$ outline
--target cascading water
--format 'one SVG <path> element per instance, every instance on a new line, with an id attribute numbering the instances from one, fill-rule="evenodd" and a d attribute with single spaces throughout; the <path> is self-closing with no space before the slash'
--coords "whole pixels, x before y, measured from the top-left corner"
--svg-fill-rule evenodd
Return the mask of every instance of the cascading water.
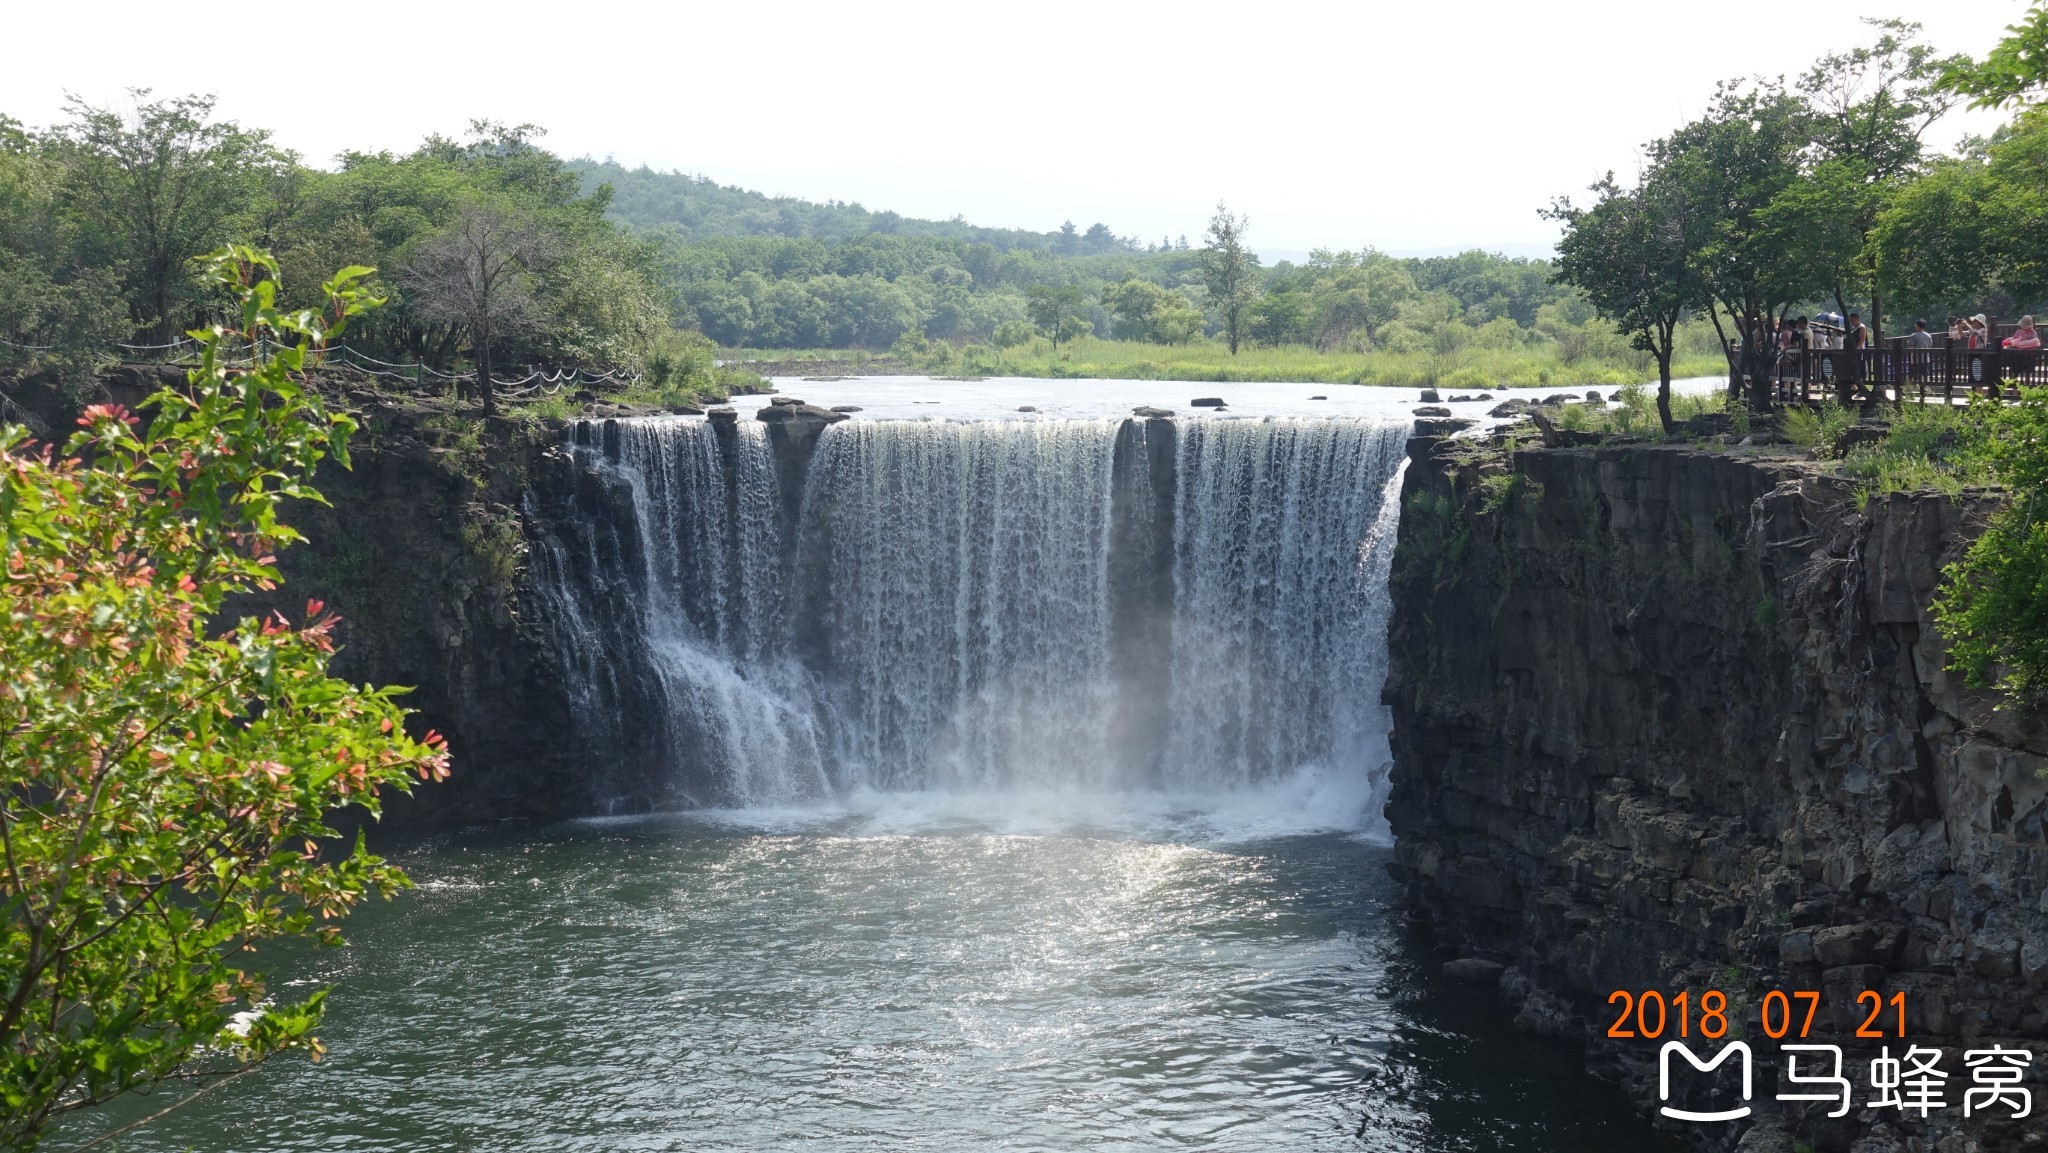
<path id="1" fill-rule="evenodd" d="M 822 436 L 808 481 L 799 552 L 819 566 L 812 602 L 820 614 L 828 713 L 838 736 L 840 782 L 848 786 L 993 788 L 1018 783 L 1105 783 L 1104 740 L 1114 696 L 1110 670 L 1108 543 L 1115 424 L 1095 421 L 1016 422 L 847 422 Z"/>
<path id="2" fill-rule="evenodd" d="M 1386 757 L 1386 724 L 1377 699 L 1386 672 L 1387 587 L 1398 517 L 1398 473 L 1405 456 L 1405 428 L 1333 420 L 1235 421 L 1192 422 L 1181 432 L 1167 761 L 1214 786 L 1241 786 L 1291 770 L 1378 767 Z"/>
<path id="3" fill-rule="evenodd" d="M 628 769 L 645 804 L 786 804 L 861 789 L 1146 788 L 1168 793 L 1213 793 L 1309 772 L 1373 782 L 1387 758 L 1379 688 L 1385 665 L 1385 592 L 1406 426 L 1345 419 L 851 421 L 829 426 L 794 470 L 763 423 L 656 418 L 584 427 L 574 455 L 585 482 L 575 525 L 547 542 L 538 566 L 562 666 L 574 682 L 594 762 Z"/>

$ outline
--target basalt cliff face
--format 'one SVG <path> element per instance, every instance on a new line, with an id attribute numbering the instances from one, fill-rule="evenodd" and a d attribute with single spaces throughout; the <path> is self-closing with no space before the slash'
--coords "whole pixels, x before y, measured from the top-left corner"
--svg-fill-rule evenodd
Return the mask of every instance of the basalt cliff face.
<path id="1" fill-rule="evenodd" d="M 285 583 L 276 593 L 229 603 L 231 616 L 277 611 L 299 620 L 309 599 L 322 601 L 341 615 L 333 674 L 356 682 L 405 685 L 418 727 L 446 733 L 457 758 L 451 780 L 386 800 L 385 825 L 441 824 L 510 817 L 554 817 L 595 811 L 599 803 L 588 766 L 559 735 L 568 730 L 572 707 L 528 577 L 530 541 L 549 512 L 563 509 L 576 490 L 555 430 L 500 419 L 489 426 L 452 408 L 446 399 L 397 396 L 322 380 L 329 407 L 350 413 L 360 426 L 351 443 L 352 468 L 326 461 L 313 479 L 329 503 L 293 502 L 283 516 L 307 538 L 278 555 Z M 22 421 L 38 436 L 62 441 L 80 403 L 43 379 L 0 379 L 0 420 Z M 128 365 L 101 378 L 97 397 L 135 408 L 159 388 L 183 384 L 182 369 Z"/>
<path id="2" fill-rule="evenodd" d="M 357 681 L 412 686 L 405 703 L 447 736 L 456 761 L 449 781 L 387 800 L 385 825 L 429 826 L 499 819 L 550 819 L 656 808 L 678 792 L 679 780 L 624 739 L 603 759 L 577 741 L 579 664 L 606 667 L 617 655 L 604 649 L 602 629 L 581 633 L 550 599 L 541 562 L 568 542 L 609 554 L 636 554 L 645 545 L 622 510 L 618 478 L 577 459 L 571 443 L 617 442 L 620 421 L 600 416 L 553 427 L 497 420 L 488 427 L 364 392 L 343 401 L 359 422 L 351 468 L 322 467 L 316 481 L 330 504 L 298 504 L 287 515 L 308 540 L 280 555 L 285 581 L 279 604 L 260 602 L 238 608 L 293 612 L 309 598 L 322 599 L 342 613 L 334 674 Z M 778 469 L 798 478 L 819 433 L 837 414 L 778 407 L 770 409 Z M 652 729 L 666 704 L 656 693 L 623 693 L 610 722 L 628 736 Z M 638 588 L 623 580 L 597 600 L 593 610 L 631 618 Z M 618 407 L 619 417 L 646 413 Z"/>
<path id="3" fill-rule="evenodd" d="M 1614 992 L 1722 990 L 1759 1063 L 1751 1117 L 1717 1126 L 1663 1121 L 1708 1148 L 1886 1151 L 2039 1148 L 2039 1125 L 1961 1116 L 1964 1050 L 2004 1045 L 2035 1050 L 2036 1096 L 2048 1035 L 2048 719 L 2041 710 L 1967 689 L 1946 665 L 1926 609 L 1941 574 L 1986 511 L 1980 499 L 1894 494 L 1860 507 L 1852 490 L 1807 462 L 1660 446 L 1511 450 L 1423 438 L 1413 441 L 1392 585 L 1389 683 L 1395 765 L 1388 816 L 1397 840 L 1397 871 L 1469 978 L 1497 977 L 1505 1006 L 1527 1028 L 1587 1043 L 1592 1069 L 1625 1084 L 1648 1111 L 1658 1108 L 1658 1040 L 1608 1038 Z M 1859 1108 L 1837 1121 L 1825 1106 L 1779 1104 L 1779 1045 L 1759 1031 L 1759 1003 L 1773 989 L 1823 992 L 1809 1042 L 1845 1044 Z M 1944 1048 L 1948 1108 L 1922 1121 L 1866 1108 L 1865 1062 L 1883 1043 Z M 1863 990 L 1907 994 L 1906 1040 L 1885 1011 L 1885 1041 L 1856 1039 Z M 1736 1092 L 1724 1076 L 1674 1087 L 1673 1107 Z"/>
<path id="4" fill-rule="evenodd" d="M 314 481 L 331 504 L 296 503 L 285 515 L 308 539 L 279 555 L 285 581 L 277 601 L 230 607 L 232 611 L 279 609 L 296 617 L 309 597 L 322 600 L 342 615 L 333 674 L 358 682 L 410 686 L 404 705 L 418 712 L 417 724 L 444 732 L 456 757 L 450 780 L 387 799 L 385 825 L 440 824 L 509 817 L 545 817 L 587 811 L 585 772 L 557 736 L 568 726 L 570 703 L 540 632 L 532 594 L 523 577 L 533 483 L 545 471 L 554 436 L 505 425 L 484 448 L 466 427 L 373 399 L 359 404 L 351 469 L 323 465 Z"/>

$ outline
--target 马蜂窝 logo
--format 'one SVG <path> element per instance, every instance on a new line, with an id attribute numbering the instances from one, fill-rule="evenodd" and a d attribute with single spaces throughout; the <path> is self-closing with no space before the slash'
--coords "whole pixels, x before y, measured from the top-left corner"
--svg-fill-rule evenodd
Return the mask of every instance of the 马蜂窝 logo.
<path id="1" fill-rule="evenodd" d="M 1659 1050 L 1659 1113 L 1669 1119 L 1693 1122 L 1726 1122 L 1748 1117 L 1752 1111 L 1755 1054 L 1747 1042 L 1733 1039 L 1710 1054 L 1695 1052 L 1689 1042 L 1694 1033 L 1712 1044 L 1729 1033 L 1729 999 L 1718 990 L 1708 990 L 1695 1002 L 1686 992 L 1667 999 L 1659 992 L 1615 992 L 1608 1001 L 1624 1006 L 1606 1036 L 1656 1040 L 1672 1029 L 1682 1039 L 1666 1041 Z M 1910 1043 L 1897 1058 L 1887 1044 L 1867 1060 L 1865 1083 L 1871 1094 L 1859 1104 L 1865 1109 L 1889 1109 L 1922 1118 L 1949 1107 L 1952 1069 L 1944 1068 L 1945 1050 Z M 2034 1056 L 2029 1050 L 1993 1045 L 1964 1051 L 1962 1071 L 1969 1077 L 1967 1086 L 1957 1080 L 1963 1117 L 1994 1111 L 2015 1120 L 2032 1115 L 2031 1090 L 2021 1084 Z M 1830 1118 L 1844 1117 L 1856 1106 L 1856 1087 L 1845 1073 L 1846 1054 L 1839 1044 L 1787 1043 L 1778 1046 L 1788 1091 L 1774 1094 L 1775 1101 L 1828 1104 Z M 1822 998 L 1816 991 L 1770 992 L 1760 1000 L 1758 1024 L 1769 1039 L 1782 1040 L 1796 1031 L 1800 1043 L 1808 1037 Z M 1906 995 L 1864 991 L 1856 1000 L 1869 1011 L 1853 1035 L 1860 1039 L 1906 1039 Z M 1722 1107 L 1692 1109 L 1673 1106 L 1674 1078 L 1713 1076 L 1726 1065 L 1739 1072 L 1739 1096 L 1714 1102 Z M 1888 1009 L 1895 1017 L 1895 1033 L 1879 1026 Z M 1793 1006 L 1804 1006 L 1803 1020 Z"/>

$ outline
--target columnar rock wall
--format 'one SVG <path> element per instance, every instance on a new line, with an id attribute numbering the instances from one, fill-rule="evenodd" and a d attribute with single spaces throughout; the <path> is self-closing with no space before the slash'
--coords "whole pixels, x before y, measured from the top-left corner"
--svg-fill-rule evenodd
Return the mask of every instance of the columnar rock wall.
<path id="1" fill-rule="evenodd" d="M 1777 1047 L 1756 1032 L 1756 1000 L 1770 989 L 1822 989 L 1824 1010 L 1810 1040 L 1856 1044 L 1861 989 L 1908 993 L 1908 1043 L 1945 1047 L 1952 1086 L 1965 1081 L 1961 1051 L 2005 1039 L 2048 1065 L 2048 814 L 2048 715 L 1966 687 L 1949 671 L 1926 609 L 1941 573 L 1987 510 L 1981 500 L 1893 494 L 1860 509 L 1852 489 L 1809 464 L 1657 445 L 1504 452 L 1421 438 L 1411 442 L 1390 629 L 1394 778 L 1388 816 L 1397 839 L 1397 871 L 1472 976 L 1500 972 L 1504 1008 L 1530 1029 L 1588 1042 L 1590 1064 L 1656 1105 L 1656 1043 L 1606 1038 L 1612 990 L 1725 990 L 1766 1063 Z M 1681 1128 L 1706 1147 L 1789 1150 L 1795 1137 L 1822 1150 L 1934 1149 L 2022 1148 L 2019 1127 L 1960 1117 L 1960 1086 L 1928 1125 L 1860 1109 L 1837 1122 L 1773 1102 L 1775 1070 L 1760 1072 L 1756 1117 L 1741 1123 Z"/>
<path id="2" fill-rule="evenodd" d="M 443 823 L 588 811 L 585 769 L 558 736 L 569 724 L 571 703 L 541 635 L 538 609 L 523 582 L 535 476 L 564 473 L 553 433 L 499 429 L 499 442 L 488 450 L 443 445 L 453 437 L 423 425 L 419 412 L 365 402 L 349 470 L 323 465 L 314 480 L 331 504 L 295 503 L 285 515 L 308 539 L 279 555 L 286 582 L 278 594 L 230 611 L 281 609 L 295 616 L 309 598 L 320 598 L 342 615 L 334 674 L 359 682 L 411 686 L 403 702 L 420 714 L 416 721 L 446 733 L 455 756 L 452 778 L 388 803 L 386 824 Z M 569 478 L 559 477 L 551 502 L 565 506 L 573 497 Z"/>

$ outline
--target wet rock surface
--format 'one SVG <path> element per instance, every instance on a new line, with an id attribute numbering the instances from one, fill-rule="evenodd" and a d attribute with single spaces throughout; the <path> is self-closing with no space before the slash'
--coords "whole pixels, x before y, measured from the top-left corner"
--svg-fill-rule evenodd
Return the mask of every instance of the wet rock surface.
<path id="1" fill-rule="evenodd" d="M 1418 437 L 1446 437 L 1479 424 L 1477 420 L 1469 418 L 1443 417 L 1424 417 L 1414 421 L 1414 435 Z"/>
<path id="2" fill-rule="evenodd" d="M 1394 869 L 1454 957 L 1500 964 L 1501 1007 L 1525 1028 L 1587 1044 L 1589 1066 L 1656 1109 L 1658 1042 L 1607 1038 L 1614 990 L 1725 991 L 1759 1059 L 1754 1116 L 1738 1123 L 1676 1126 L 1703 1148 L 1974 1150 L 2042 1148 L 2029 1123 L 1960 1115 L 1964 1050 L 2003 1045 L 2035 1051 L 2034 1092 L 2048 1048 L 2048 716 L 2000 697 L 1968 690 L 1950 671 L 1926 608 L 1941 572 L 1983 520 L 1985 497 L 1892 494 L 1860 508 L 1850 487 L 1809 464 L 1660 446 L 1488 452 L 1451 441 L 1413 441 L 1392 590 L 1389 682 L 1395 764 L 1388 815 L 1398 842 Z M 1863 989 L 1907 994 L 1907 1038 L 1885 1042 L 1944 1048 L 1950 1107 L 1926 1119 L 1860 1109 L 1866 1062 L 1882 1041 L 1855 1038 Z M 1860 1108 L 1836 1121 L 1825 1105 L 1779 1104 L 1779 1049 L 1757 1032 L 1759 1000 L 1771 989 L 1823 991 L 1811 1042 L 1845 1045 Z"/>

